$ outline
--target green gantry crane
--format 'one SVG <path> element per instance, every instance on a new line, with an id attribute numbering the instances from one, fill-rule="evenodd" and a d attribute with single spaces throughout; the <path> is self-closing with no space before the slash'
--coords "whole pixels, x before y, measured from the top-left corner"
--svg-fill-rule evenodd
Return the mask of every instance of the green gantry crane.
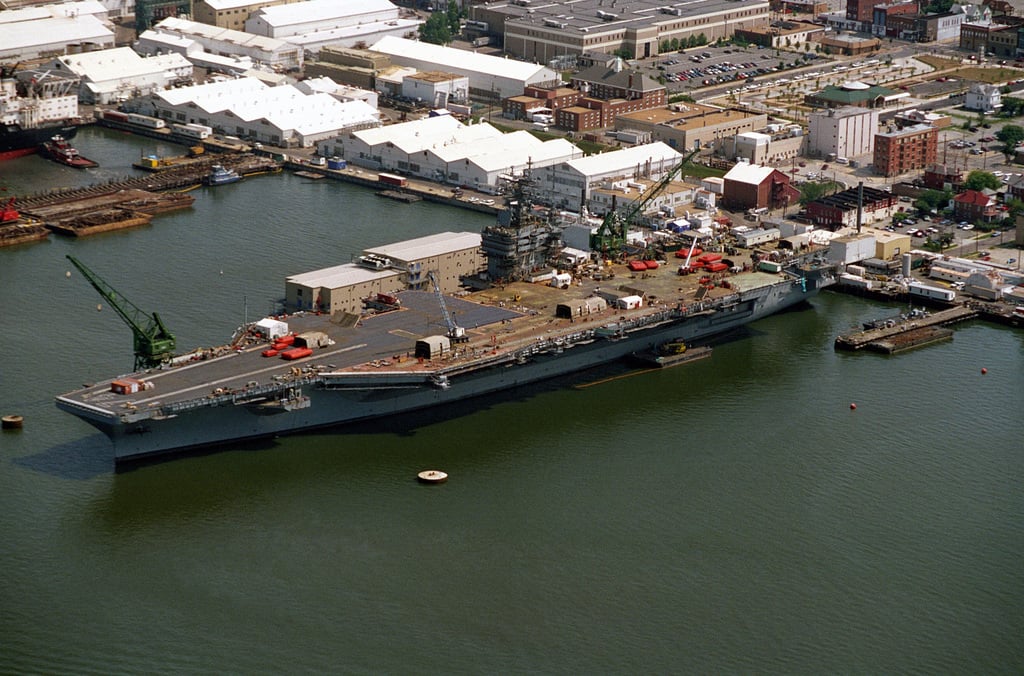
<path id="1" fill-rule="evenodd" d="M 136 306 L 83 264 L 69 254 L 65 257 L 74 265 L 117 312 L 133 332 L 134 340 L 135 362 L 134 371 L 157 366 L 173 356 L 176 346 L 175 338 L 166 328 L 157 313 L 147 314 Z"/>
<path id="2" fill-rule="evenodd" d="M 605 216 L 598 231 L 593 237 L 592 248 L 605 253 L 617 253 L 625 244 L 628 227 L 633 221 L 669 184 L 685 167 L 699 151 L 698 147 L 690 153 L 676 166 L 629 206 L 622 214 L 617 211 L 613 202 L 612 207 Z"/>

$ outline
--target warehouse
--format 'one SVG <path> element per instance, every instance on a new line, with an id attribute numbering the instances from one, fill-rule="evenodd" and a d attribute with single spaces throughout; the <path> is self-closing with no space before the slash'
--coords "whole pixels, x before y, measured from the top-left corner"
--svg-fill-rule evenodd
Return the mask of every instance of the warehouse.
<path id="1" fill-rule="evenodd" d="M 320 144 L 318 151 L 321 155 L 342 157 L 353 164 L 376 170 L 392 171 L 435 181 L 484 189 L 497 188 L 501 174 L 520 174 L 529 167 L 536 169 L 581 157 L 583 152 L 565 139 L 540 140 L 528 132 L 522 130 L 505 134 L 485 122 L 466 126 L 449 114 L 371 129 L 356 131 Z"/>
<path id="2" fill-rule="evenodd" d="M 370 44 L 386 36 L 400 37 L 415 31 L 424 22 L 414 17 L 403 17 L 399 8 L 387 0 L 347 0 L 341 3 L 334 0 L 308 0 L 304 2 L 262 7 L 252 13 L 245 21 L 245 31 L 252 34 L 286 40 L 314 53 L 326 45 L 352 47 L 360 43 Z"/>
<path id="3" fill-rule="evenodd" d="M 422 71 L 437 71 L 468 76 L 471 96 L 480 99 L 498 100 L 523 94 L 525 86 L 560 82 L 560 75 L 552 69 L 534 64 L 421 42 L 389 36 L 380 40 L 371 47 L 371 51 L 388 55 L 394 64 L 414 67 Z"/>
<path id="4" fill-rule="evenodd" d="M 86 104 L 114 105 L 132 98 L 143 96 L 175 86 L 192 83 L 193 65 L 180 54 L 174 53 L 143 58 L 129 47 L 117 48 L 58 57 L 43 68 L 61 72 L 72 73 L 80 78 L 79 101 Z"/>
<path id="5" fill-rule="evenodd" d="M 682 160 L 682 155 L 663 143 L 651 143 L 588 156 L 552 165 L 534 174 L 538 178 L 537 187 L 544 196 L 544 201 L 558 208 L 578 209 L 582 201 L 589 203 L 594 189 L 620 181 L 636 180 L 642 178 L 656 180 L 676 168 Z"/>
<path id="6" fill-rule="evenodd" d="M 150 29 L 142 33 L 135 47 L 138 52 L 146 54 L 173 51 L 183 54 L 198 65 L 208 62 L 215 66 L 223 64 L 231 66 L 233 61 L 257 62 L 276 70 L 289 70 L 303 66 L 303 51 L 295 44 L 274 38 L 261 36 L 174 17 L 167 17 Z M 232 67 L 235 72 L 242 72 L 240 67 Z"/>
<path id="7" fill-rule="evenodd" d="M 195 123 L 210 126 L 218 133 L 284 147 L 310 147 L 318 141 L 335 136 L 347 130 L 379 126 L 379 113 L 361 99 L 343 103 L 326 93 L 304 94 L 299 88 L 289 85 L 271 87 L 254 78 L 239 78 L 153 93 L 143 104 L 141 112 L 179 123 Z"/>
<path id="8" fill-rule="evenodd" d="M 92 50 L 113 48 L 115 44 L 115 34 L 107 19 L 106 9 L 98 2 L 87 1 L 0 11 L 0 60 L 18 62 L 50 57 L 60 54 L 70 54 Z"/>

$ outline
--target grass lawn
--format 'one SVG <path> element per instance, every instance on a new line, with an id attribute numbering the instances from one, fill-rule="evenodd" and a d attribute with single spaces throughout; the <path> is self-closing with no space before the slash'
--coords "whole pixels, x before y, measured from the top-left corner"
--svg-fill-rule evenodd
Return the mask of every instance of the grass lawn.
<path id="1" fill-rule="evenodd" d="M 946 70 L 946 69 L 959 67 L 961 64 L 958 59 L 952 59 L 931 55 L 916 55 L 914 58 L 933 67 L 937 70 Z"/>
<path id="2" fill-rule="evenodd" d="M 967 67 L 956 70 L 952 75 L 966 80 L 990 83 L 1005 82 L 1020 78 L 1022 74 L 1020 70 L 1008 68 L 992 68 Z"/>
<path id="3" fill-rule="evenodd" d="M 714 168 L 698 164 L 689 163 L 685 165 L 680 173 L 681 176 L 688 176 L 700 178 L 713 177 L 720 177 L 725 176 L 726 170 Z"/>

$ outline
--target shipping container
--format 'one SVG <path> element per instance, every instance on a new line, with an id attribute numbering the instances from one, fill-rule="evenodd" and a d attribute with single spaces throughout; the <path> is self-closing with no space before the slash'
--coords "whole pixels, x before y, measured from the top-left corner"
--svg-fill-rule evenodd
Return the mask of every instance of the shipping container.
<path id="1" fill-rule="evenodd" d="M 296 347 L 284 351 L 280 353 L 281 358 L 288 360 L 294 360 L 306 357 L 312 354 L 313 350 L 307 347 Z"/>
<path id="2" fill-rule="evenodd" d="M 408 182 L 406 178 L 398 175 L 386 173 L 380 173 L 378 176 L 378 182 L 381 183 L 401 187 L 405 187 Z"/>
<path id="3" fill-rule="evenodd" d="M 782 270 L 782 265 L 778 262 L 766 260 L 763 260 L 758 262 L 758 269 L 765 272 L 774 273 L 780 273 Z"/>
<path id="4" fill-rule="evenodd" d="M 957 294 L 951 289 L 936 287 L 916 282 L 913 282 L 908 285 L 910 295 L 913 297 L 925 298 L 933 300 L 938 300 L 946 302 L 953 302 Z"/>
<path id="5" fill-rule="evenodd" d="M 143 127 L 153 129 L 162 129 L 167 126 L 165 121 L 155 117 L 134 113 L 129 113 L 127 116 L 127 121 L 133 124 Z"/>
<path id="6" fill-rule="evenodd" d="M 97 112 L 100 119 L 118 122 L 128 122 L 128 115 L 119 111 L 111 110 L 103 110 Z"/>
<path id="7" fill-rule="evenodd" d="M 171 130 L 176 134 L 194 140 L 204 140 L 208 138 L 212 135 L 212 128 L 204 125 L 193 124 L 171 124 Z"/>
<path id="8" fill-rule="evenodd" d="M 327 169 L 338 170 L 344 169 L 348 166 L 346 160 L 336 157 L 332 157 L 327 160 Z"/>

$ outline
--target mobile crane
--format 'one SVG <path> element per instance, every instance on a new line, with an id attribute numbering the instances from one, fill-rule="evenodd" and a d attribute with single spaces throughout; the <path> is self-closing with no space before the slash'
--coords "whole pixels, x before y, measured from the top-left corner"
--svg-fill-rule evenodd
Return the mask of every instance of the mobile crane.
<path id="1" fill-rule="evenodd" d="M 85 277 L 90 283 L 120 316 L 133 332 L 135 360 L 135 371 L 154 367 L 171 358 L 176 348 L 176 342 L 174 337 L 165 326 L 157 313 L 147 314 L 136 306 L 83 264 L 70 255 L 65 256 Z"/>
<path id="2" fill-rule="evenodd" d="M 439 282 L 435 273 L 432 270 L 428 272 L 428 277 L 432 284 L 434 292 L 440 306 L 448 332 L 448 337 L 454 342 L 468 342 L 470 337 L 466 335 L 464 328 L 457 325 L 452 317 L 440 288 Z"/>

